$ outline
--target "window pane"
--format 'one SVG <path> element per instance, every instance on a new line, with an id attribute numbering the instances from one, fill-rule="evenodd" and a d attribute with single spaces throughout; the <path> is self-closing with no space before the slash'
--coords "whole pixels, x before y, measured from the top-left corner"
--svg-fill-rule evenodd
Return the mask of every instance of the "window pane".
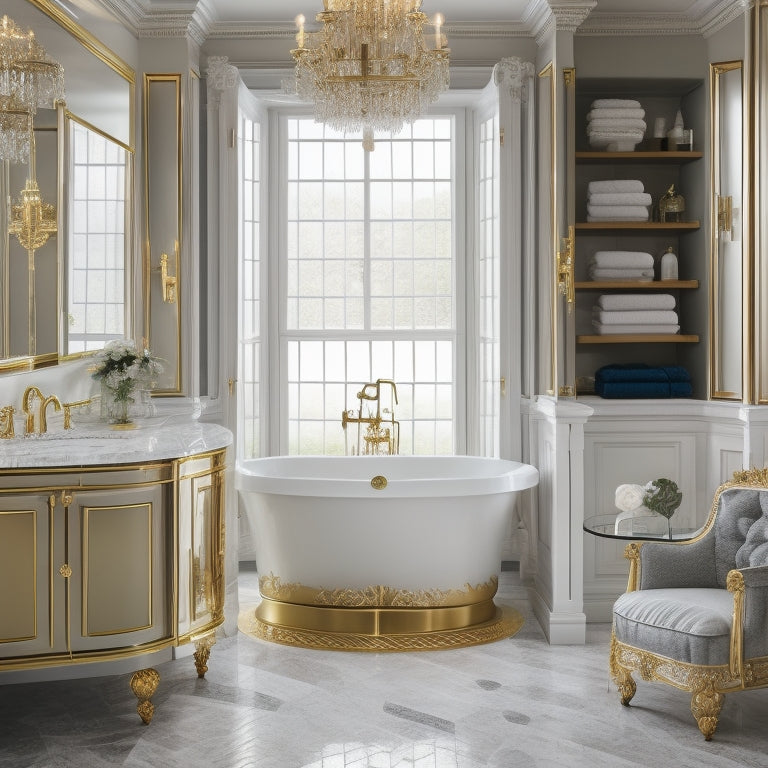
<path id="1" fill-rule="evenodd" d="M 366 449 L 356 444 L 358 429 L 342 429 L 341 412 L 360 409 L 357 394 L 380 379 L 396 381 L 398 402 L 395 406 L 388 384 L 381 384 L 382 408 L 392 407 L 400 426 L 400 452 L 453 452 L 455 314 L 454 288 L 452 119 L 423 118 L 394 137 L 377 136 L 374 153 L 363 153 L 357 137 L 334 135 L 304 118 L 289 119 L 285 262 L 281 272 L 281 306 L 286 306 L 287 391 L 288 451 L 341 453 Z M 363 411 L 377 408 L 376 402 L 364 400 Z"/>

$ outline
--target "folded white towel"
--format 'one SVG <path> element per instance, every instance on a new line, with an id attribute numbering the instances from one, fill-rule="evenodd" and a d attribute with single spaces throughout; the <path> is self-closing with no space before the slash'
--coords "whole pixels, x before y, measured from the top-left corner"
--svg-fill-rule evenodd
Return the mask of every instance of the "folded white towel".
<path id="1" fill-rule="evenodd" d="M 594 119 L 588 122 L 587 127 L 587 134 L 603 131 L 607 132 L 620 131 L 641 131 L 645 132 L 647 126 L 644 120 L 627 118 L 622 119 L 618 118 L 607 118 L 603 119 Z"/>
<path id="2" fill-rule="evenodd" d="M 639 101 L 626 99 L 612 99 L 598 99 L 592 102 L 591 107 L 592 109 L 605 108 L 616 109 L 614 108 L 637 109 L 643 108 Z"/>
<path id="3" fill-rule="evenodd" d="M 653 269 L 654 265 L 654 258 L 650 253 L 635 251 L 596 251 L 591 257 L 589 261 L 589 267 L 616 269 Z"/>
<path id="4" fill-rule="evenodd" d="M 650 214 L 645 206 L 632 205 L 594 205 L 587 203 L 587 214 L 594 220 L 646 220 Z"/>
<path id="5" fill-rule="evenodd" d="M 627 324 L 674 324 L 679 323 L 678 313 L 673 310 L 604 310 L 597 307 L 593 307 L 592 319 L 604 325 Z"/>
<path id="6" fill-rule="evenodd" d="M 590 267 L 589 272 L 589 276 L 594 280 L 652 280 L 654 275 L 653 269 L 631 269 L 609 268 Z"/>
<path id="7" fill-rule="evenodd" d="M 588 184 L 588 194 L 605 193 L 640 192 L 644 192 L 644 185 L 642 180 L 609 179 L 605 180 L 590 181 Z"/>
<path id="8" fill-rule="evenodd" d="M 650 194 L 643 192 L 629 192 L 627 193 L 598 193 L 590 194 L 588 202 L 593 205 L 636 205 L 647 206 L 652 204 L 652 199 Z"/>
<path id="9" fill-rule="evenodd" d="M 673 295 L 649 293 L 645 294 L 623 294 L 613 293 L 599 296 L 597 300 L 597 306 L 604 310 L 635 310 L 648 309 L 669 310 L 674 309 L 676 303 Z"/>
<path id="10" fill-rule="evenodd" d="M 587 215 L 587 222 L 599 223 L 602 222 L 606 223 L 617 222 L 647 222 L 649 219 L 648 215 L 642 216 L 623 216 L 619 218 L 599 216 L 595 216 Z"/>
<path id="11" fill-rule="evenodd" d="M 613 141 L 608 143 L 603 147 L 606 152 L 633 152 L 640 140 L 633 140 L 631 141 L 623 140 L 621 141 Z M 596 146 L 594 143 L 592 146 Z"/>
<path id="12" fill-rule="evenodd" d="M 592 324 L 595 333 L 600 335 L 621 334 L 675 334 L 679 332 L 680 328 L 678 324 L 623 324 L 608 325 L 593 321 Z"/>
<path id="13" fill-rule="evenodd" d="M 592 120 L 608 118 L 622 118 L 643 119 L 645 116 L 645 110 L 641 108 L 597 108 L 590 111 L 587 115 L 587 120 Z"/>

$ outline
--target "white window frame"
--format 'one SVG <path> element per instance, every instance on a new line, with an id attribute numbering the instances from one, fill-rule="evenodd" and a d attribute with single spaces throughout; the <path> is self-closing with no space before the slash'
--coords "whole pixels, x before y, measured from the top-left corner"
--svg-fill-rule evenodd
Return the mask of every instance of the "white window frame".
<path id="1" fill-rule="evenodd" d="M 268 379 L 267 386 L 262 389 L 271 393 L 269 409 L 262 411 L 265 420 L 269 419 L 269 439 L 264 445 L 272 456 L 288 453 L 288 419 L 283 416 L 287 408 L 287 334 L 285 309 L 280 300 L 286 262 L 286 216 L 287 120 L 292 117 L 311 116 L 310 108 L 271 108 L 269 115 L 269 141 L 268 198 L 271 202 L 268 213 L 269 253 L 277 255 L 266 264 L 268 292 L 266 305 L 268 335 L 267 365 L 263 370 Z M 431 116 L 448 115 L 454 117 L 454 139 L 453 172 L 454 186 L 453 235 L 455 303 L 454 350 L 454 401 L 453 405 L 454 453 L 467 453 L 467 426 L 468 360 L 474 359 L 475 349 L 466 347 L 474 336 L 466 331 L 475 324 L 467 321 L 474 307 L 474 278 L 472 260 L 467 258 L 468 229 L 471 225 L 471 203 L 468 199 L 467 178 L 474 178 L 473 165 L 474 146 L 470 146 L 467 134 L 471 129 L 465 107 L 432 109 L 427 113 Z M 410 340 L 421 336 L 418 330 L 366 331 L 367 337 Z M 349 338 L 349 331 L 317 331 L 318 338 L 327 339 Z M 354 403 L 340 404 L 340 411 Z M 301 335 L 306 338 L 309 334 L 302 330 Z"/>

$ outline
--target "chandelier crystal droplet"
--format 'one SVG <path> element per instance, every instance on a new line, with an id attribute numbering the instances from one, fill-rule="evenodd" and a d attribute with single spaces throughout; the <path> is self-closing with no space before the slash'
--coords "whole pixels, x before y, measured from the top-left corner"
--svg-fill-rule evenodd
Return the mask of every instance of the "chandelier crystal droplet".
<path id="1" fill-rule="evenodd" d="M 449 51 L 442 33 L 443 18 L 439 13 L 431 20 L 421 10 L 421 0 L 324 0 L 324 10 L 315 17 L 323 26 L 317 31 L 306 31 L 304 15 L 297 16 L 296 48 L 291 53 L 295 61 L 295 91 L 299 97 L 314 104 L 315 120 L 342 132 L 362 132 L 364 149 L 373 150 L 375 133 L 386 132 L 397 133 L 406 122 L 414 122 L 449 86 Z M 434 27 L 434 34 L 424 35 L 424 27 Z"/>

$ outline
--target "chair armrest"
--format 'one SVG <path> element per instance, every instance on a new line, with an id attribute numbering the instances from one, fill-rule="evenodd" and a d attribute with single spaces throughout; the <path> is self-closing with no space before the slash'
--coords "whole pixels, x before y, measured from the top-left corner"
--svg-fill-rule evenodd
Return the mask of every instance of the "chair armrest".
<path id="1" fill-rule="evenodd" d="M 714 536 L 710 531 L 701 538 L 690 541 L 674 542 L 643 542 L 641 546 L 636 544 L 627 546 L 627 553 L 634 545 L 639 551 L 639 573 L 635 588 L 644 589 L 694 587 L 712 588 L 718 586 L 716 576 L 714 550 Z"/>
<path id="2" fill-rule="evenodd" d="M 738 630 L 737 623 L 741 625 L 744 660 L 768 656 L 768 566 L 755 566 L 730 571 L 727 579 L 728 589 L 734 593 L 735 606 L 734 621 L 734 631 Z"/>

